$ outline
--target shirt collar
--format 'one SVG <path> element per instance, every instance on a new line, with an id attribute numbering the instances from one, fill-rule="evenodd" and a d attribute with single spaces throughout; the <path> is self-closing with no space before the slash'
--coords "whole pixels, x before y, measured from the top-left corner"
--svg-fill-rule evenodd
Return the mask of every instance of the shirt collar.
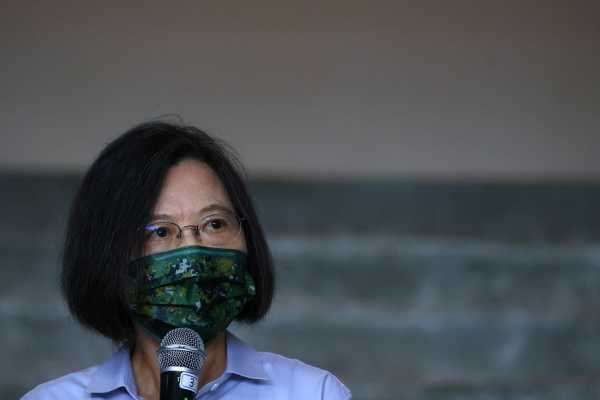
<path id="1" fill-rule="evenodd" d="M 127 347 L 122 347 L 118 352 L 98 367 L 92 376 L 87 389 L 89 393 L 107 393 L 124 387 L 134 398 L 137 392 L 133 377 L 129 351 Z M 227 366 L 223 375 L 235 375 L 254 380 L 263 380 L 268 381 L 269 377 L 264 369 L 261 354 L 243 342 L 233 334 L 227 331 L 226 335 L 227 351 Z"/>
<path id="2" fill-rule="evenodd" d="M 263 365 L 261 354 L 243 342 L 227 330 L 227 366 L 224 374 L 232 374 L 253 380 L 269 380 L 269 377 L 265 371 Z"/>
<path id="3" fill-rule="evenodd" d="M 107 393 L 123 387 L 134 399 L 137 392 L 133 377 L 129 351 L 128 347 L 122 347 L 110 358 L 98 367 L 92 376 L 87 388 L 89 393 Z"/>

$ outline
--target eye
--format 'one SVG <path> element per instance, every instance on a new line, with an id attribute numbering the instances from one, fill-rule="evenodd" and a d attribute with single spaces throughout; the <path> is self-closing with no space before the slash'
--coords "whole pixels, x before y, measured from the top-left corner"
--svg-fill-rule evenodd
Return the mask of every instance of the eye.
<path id="1" fill-rule="evenodd" d="M 159 237 L 164 238 L 168 236 L 168 230 L 164 227 L 160 227 L 153 231 L 153 233 L 154 235 Z"/>
<path id="2" fill-rule="evenodd" d="M 211 217 L 204 223 L 202 227 L 204 232 L 214 232 L 212 233 L 220 232 L 226 230 L 230 227 L 230 223 L 228 221 L 225 217 L 218 216 Z"/>
<path id="3" fill-rule="evenodd" d="M 169 239 L 176 236 L 176 228 L 168 223 L 156 223 L 145 226 L 145 235 L 148 240 L 162 240 Z"/>

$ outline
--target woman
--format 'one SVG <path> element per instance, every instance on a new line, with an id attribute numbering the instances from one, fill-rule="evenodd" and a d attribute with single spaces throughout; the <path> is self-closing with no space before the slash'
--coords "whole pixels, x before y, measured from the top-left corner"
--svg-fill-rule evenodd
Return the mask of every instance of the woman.
<path id="1" fill-rule="evenodd" d="M 265 237 L 235 160 L 224 145 L 196 128 L 152 121 L 133 128 L 108 145 L 86 173 L 73 204 L 68 224 L 63 263 L 62 289 L 72 314 L 84 325 L 120 344 L 120 350 L 104 363 L 40 385 L 24 396 L 23 400 L 48 399 L 159 399 L 160 377 L 156 354 L 161 338 L 170 330 L 179 327 L 193 328 L 205 341 L 206 359 L 199 378 L 200 388 L 196 398 L 219 399 L 350 399 L 350 391 L 330 373 L 272 353 L 257 352 L 225 330 L 232 320 L 254 323 L 265 316 L 271 305 L 274 281 L 272 261 Z"/>

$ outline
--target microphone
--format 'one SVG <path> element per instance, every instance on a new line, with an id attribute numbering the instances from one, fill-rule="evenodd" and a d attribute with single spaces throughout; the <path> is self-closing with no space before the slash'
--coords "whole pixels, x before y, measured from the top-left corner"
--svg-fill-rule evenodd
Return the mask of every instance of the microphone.
<path id="1" fill-rule="evenodd" d="M 157 353 L 160 370 L 160 400 L 193 400 L 198 388 L 199 375 L 206 357 L 203 341 L 197 333 L 191 329 L 187 328 L 177 328 L 168 332 L 163 338 Z"/>

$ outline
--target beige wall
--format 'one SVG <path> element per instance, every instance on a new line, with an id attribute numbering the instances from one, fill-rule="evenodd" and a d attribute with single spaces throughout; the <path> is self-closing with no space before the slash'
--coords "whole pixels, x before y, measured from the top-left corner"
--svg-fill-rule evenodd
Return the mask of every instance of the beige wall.
<path id="1" fill-rule="evenodd" d="M 240 153 L 250 172 L 274 175 L 393 175 L 471 177 L 600 177 L 600 74 L 600 34 L 597 2 L 543 2 L 543 7 L 520 1 L 468 2 L 370 2 L 326 1 L 251 2 L 241 1 L 139 2 L 139 6 L 125 6 L 114 0 L 86 4 L 60 0 L 38 4 L 31 1 L 10 2 L 0 14 L 2 61 L 0 100 L 1 132 L 0 168 L 83 169 L 107 141 L 137 122 L 168 113 L 178 113 L 185 119 L 229 141 Z"/>

